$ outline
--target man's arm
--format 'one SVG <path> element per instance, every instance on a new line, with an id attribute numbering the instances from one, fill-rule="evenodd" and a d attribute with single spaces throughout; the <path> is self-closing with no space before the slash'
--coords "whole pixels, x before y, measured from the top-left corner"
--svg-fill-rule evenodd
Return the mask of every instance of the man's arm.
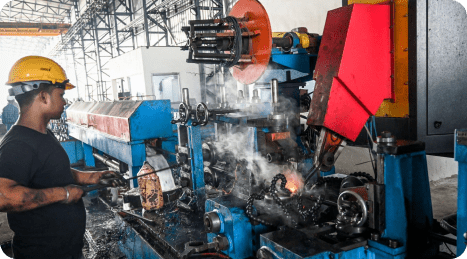
<path id="1" fill-rule="evenodd" d="M 93 171 L 85 172 L 81 171 L 71 168 L 71 172 L 76 183 L 80 185 L 85 185 L 98 184 L 103 175 L 108 174 L 114 174 L 114 172 L 110 171 Z"/>
<path id="2" fill-rule="evenodd" d="M 83 196 L 83 191 L 79 188 L 75 186 L 60 187 L 41 189 L 33 189 L 22 186 L 12 180 L 5 178 L 0 178 L 0 212 L 21 212 L 37 208 L 57 202 L 64 201 L 62 202 L 70 203 L 78 201 Z M 68 189 L 68 195 L 66 194 Z"/>

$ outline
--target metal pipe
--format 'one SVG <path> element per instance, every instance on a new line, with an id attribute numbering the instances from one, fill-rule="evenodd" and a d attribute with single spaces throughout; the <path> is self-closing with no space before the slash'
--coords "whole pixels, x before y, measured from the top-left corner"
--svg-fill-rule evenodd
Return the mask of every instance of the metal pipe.
<path id="1" fill-rule="evenodd" d="M 216 58 L 223 59 L 232 58 L 232 54 L 225 54 L 207 53 L 194 53 L 194 57 L 203 58 Z"/>
<path id="2" fill-rule="evenodd" d="M 261 102 L 261 99 L 259 97 L 258 91 L 259 90 L 255 89 L 253 91 L 253 97 L 251 98 L 251 102 L 253 103 L 257 103 Z"/>
<path id="3" fill-rule="evenodd" d="M 218 85 L 223 86 L 225 85 L 224 74 L 224 70 L 223 66 L 221 66 L 218 73 L 217 72 Z M 225 93 L 225 88 L 224 90 L 224 95 Z"/>
<path id="4" fill-rule="evenodd" d="M 202 46 L 204 47 L 196 47 L 196 50 L 199 51 L 217 51 L 217 48 L 215 47 L 208 47 Z M 198 57 L 198 54 L 194 55 Z M 209 54 L 211 53 L 207 53 L 205 54 Z M 202 54 L 204 53 L 199 53 Z"/>
<path id="5" fill-rule="evenodd" d="M 384 184 L 384 159 L 385 159 L 383 154 L 377 154 L 376 169 L 377 170 L 376 175 L 376 179 L 378 184 Z"/>
<path id="6" fill-rule="evenodd" d="M 226 88 L 225 86 L 221 86 L 220 89 L 220 91 L 221 103 L 225 103 L 226 101 Z"/>
<path id="7" fill-rule="evenodd" d="M 223 63 L 223 61 L 217 60 L 199 60 L 187 59 L 186 62 L 189 63 L 206 64 L 212 64 L 217 65 Z"/>
<path id="8" fill-rule="evenodd" d="M 259 90 L 255 89 L 253 91 L 253 98 L 255 99 L 259 98 L 258 91 Z"/>
<path id="9" fill-rule="evenodd" d="M 187 88 L 183 88 L 182 91 L 182 102 L 186 104 L 186 106 L 190 107 L 189 96 L 189 89 Z"/>
<path id="10" fill-rule="evenodd" d="M 432 238 L 443 242 L 454 246 L 457 246 L 457 239 L 450 238 L 433 232 L 429 232 L 430 237 L 432 237 Z"/>
<path id="11" fill-rule="evenodd" d="M 293 39 L 291 37 L 287 36 L 286 37 L 280 38 L 273 37 L 273 44 L 277 45 L 276 46 L 276 47 L 280 47 L 284 49 L 290 49 L 293 45 Z"/>
<path id="12" fill-rule="evenodd" d="M 197 31 L 204 31 L 221 30 L 228 30 L 229 28 L 229 26 L 194 26 L 194 30 Z"/>
<path id="13" fill-rule="evenodd" d="M 93 156 L 97 159 L 102 162 L 106 165 L 118 171 L 120 170 L 120 168 L 119 164 L 113 161 L 109 158 L 107 158 L 103 156 L 96 153 L 93 153 Z"/>
<path id="14" fill-rule="evenodd" d="M 271 93 L 272 103 L 274 104 L 278 104 L 279 102 L 279 87 L 278 80 L 276 79 L 272 79 L 271 82 Z"/>
<path id="15" fill-rule="evenodd" d="M 200 40 L 196 42 L 198 43 L 200 42 L 202 44 L 213 44 L 217 45 L 217 40 Z"/>

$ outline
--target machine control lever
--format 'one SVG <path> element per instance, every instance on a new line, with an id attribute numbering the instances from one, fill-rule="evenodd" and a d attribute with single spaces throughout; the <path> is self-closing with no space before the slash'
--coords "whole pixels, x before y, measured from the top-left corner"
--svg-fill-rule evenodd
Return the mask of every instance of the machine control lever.
<path id="1" fill-rule="evenodd" d="M 220 235 L 219 235 L 213 238 L 213 242 L 209 243 L 205 243 L 200 241 L 190 242 L 185 243 L 185 249 L 183 253 L 181 253 L 181 258 L 184 259 L 191 257 L 189 256 L 195 253 L 199 253 L 210 249 L 222 250 L 226 250 L 228 249 L 230 245 L 228 240 L 226 236 Z"/>
<path id="2" fill-rule="evenodd" d="M 84 192 L 88 192 L 109 187 L 112 187 L 112 183 L 116 178 L 109 178 L 105 179 L 101 179 L 99 183 L 99 184 L 92 185 L 88 186 L 82 186 L 81 188 Z M 181 166 L 182 165 L 176 164 L 165 168 L 159 169 L 152 172 L 128 178 L 119 178 L 117 179 L 126 180 L 131 180 L 144 176 L 167 170 L 168 169 L 177 168 Z"/>

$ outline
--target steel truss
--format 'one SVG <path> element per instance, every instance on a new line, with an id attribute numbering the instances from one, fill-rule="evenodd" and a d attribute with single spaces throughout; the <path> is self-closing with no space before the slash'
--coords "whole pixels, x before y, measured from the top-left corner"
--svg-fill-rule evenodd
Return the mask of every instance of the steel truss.
<path id="1" fill-rule="evenodd" d="M 1 22 L 25 22 L 29 23 L 31 22 L 54 23 L 64 23 L 69 22 L 69 12 L 73 2 L 66 0 L 61 1 L 59 0 L 48 1 L 42 0 L 13 0 L 5 4 L 1 10 L 0 19 Z"/>
<path id="2" fill-rule="evenodd" d="M 224 0 L 116 0 L 99 0 L 89 1 L 84 9 L 79 9 L 77 1 L 74 0 L 72 10 L 69 14 L 71 20 L 73 12 L 75 20 L 71 28 L 49 52 L 49 56 L 57 57 L 63 55 L 68 55 L 67 62 L 73 61 L 76 77 L 76 83 L 80 91 L 80 96 L 87 100 L 94 101 L 103 101 L 111 99 L 111 85 L 107 65 L 110 59 L 118 56 L 139 47 L 162 46 L 182 46 L 186 44 L 186 35 L 181 31 L 182 26 L 187 26 L 189 20 L 198 19 L 210 19 L 224 16 Z"/>
<path id="3" fill-rule="evenodd" d="M 43 0 L 14 0 L 6 3 L 0 11 L 0 22 L 37 23 L 70 23 L 69 14 L 72 4 L 72 0 L 53 0 L 49 1 Z M 36 37 L 0 36 L 0 54 L 5 59 L 4 63 L 12 62 L 11 58 L 16 60 L 26 55 L 42 55 L 48 44 L 54 44 L 54 37 Z M 10 69 L 5 67 L 4 69 Z"/>

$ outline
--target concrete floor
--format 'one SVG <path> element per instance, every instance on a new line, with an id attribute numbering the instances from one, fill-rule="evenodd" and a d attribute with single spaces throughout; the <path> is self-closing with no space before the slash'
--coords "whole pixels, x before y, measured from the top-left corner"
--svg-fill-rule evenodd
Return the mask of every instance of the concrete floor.
<path id="1" fill-rule="evenodd" d="M 432 199 L 433 211 L 433 215 L 435 219 L 440 219 L 457 212 L 457 175 L 453 175 L 453 176 L 435 181 L 430 182 L 431 195 Z"/>

